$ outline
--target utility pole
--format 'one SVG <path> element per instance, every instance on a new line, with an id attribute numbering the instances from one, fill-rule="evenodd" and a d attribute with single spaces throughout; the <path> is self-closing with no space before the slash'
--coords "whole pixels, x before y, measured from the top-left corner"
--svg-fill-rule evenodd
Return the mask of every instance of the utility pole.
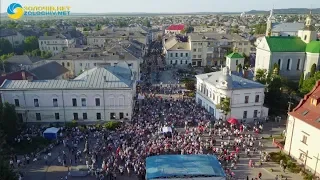
<path id="1" fill-rule="evenodd" d="M 315 159 L 316 157 L 316 163 L 314 171 L 314 175 L 316 175 L 317 171 L 317 166 L 320 159 L 319 158 L 319 154 L 318 152 L 317 157 L 314 156 Z"/>

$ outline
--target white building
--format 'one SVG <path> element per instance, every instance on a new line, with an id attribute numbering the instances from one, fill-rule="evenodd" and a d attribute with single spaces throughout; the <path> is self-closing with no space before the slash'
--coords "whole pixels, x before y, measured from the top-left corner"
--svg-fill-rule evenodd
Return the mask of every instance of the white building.
<path id="1" fill-rule="evenodd" d="M 257 47 L 256 54 L 256 58 L 255 69 L 264 69 L 269 72 L 273 70 L 274 64 L 278 64 L 279 68 L 279 72 L 281 76 L 294 80 L 298 80 L 303 72 L 306 79 L 309 75 L 311 67 L 314 63 L 320 70 L 320 56 L 319 58 L 320 50 L 320 43 L 317 39 L 316 32 L 312 24 L 312 18 L 311 13 L 306 19 L 306 23 L 303 29 L 298 31 L 299 37 L 287 36 L 268 36 L 264 37 Z M 271 35 L 271 32 L 267 33 Z"/>
<path id="2" fill-rule="evenodd" d="M 184 30 L 185 26 L 184 24 L 173 24 L 171 25 L 165 29 L 165 34 L 172 34 L 176 35 L 177 34 L 182 34 L 180 33 Z"/>
<path id="3" fill-rule="evenodd" d="M 164 43 L 163 54 L 165 54 L 166 64 L 168 65 L 187 66 L 192 63 L 191 56 L 191 49 L 189 41 L 188 41 L 186 36 L 185 38 L 185 42 L 178 38 L 180 37 L 173 36 L 166 39 L 162 42 Z"/>
<path id="4" fill-rule="evenodd" d="M 319 163 L 320 157 L 320 151 L 318 141 L 318 139 L 320 136 L 320 81 L 318 81 L 315 86 L 313 90 L 303 98 L 297 107 L 292 111 L 288 113 L 288 118 L 287 122 L 286 135 L 284 150 L 287 153 L 298 161 L 298 163 L 304 165 L 308 169 L 315 174 L 319 176 L 320 172 L 320 167 Z"/>
<path id="5" fill-rule="evenodd" d="M 53 36 L 40 36 L 38 42 L 39 40 L 39 49 L 42 51 L 49 51 L 53 54 L 51 55 L 56 55 L 60 53 L 68 48 L 75 47 L 76 41 L 75 39 L 69 39 L 64 36 L 60 34 L 61 35 Z"/>
<path id="6" fill-rule="evenodd" d="M 120 65 L 105 68 L 99 67 L 94 68 L 85 72 L 73 80 L 5 80 L 0 88 L 2 102 L 8 102 L 15 105 L 19 118 L 26 122 L 65 122 L 73 120 L 81 121 L 85 122 L 90 121 L 102 121 L 118 119 L 131 118 L 133 107 L 133 98 L 135 94 L 135 78 L 130 68 Z"/>
<path id="7" fill-rule="evenodd" d="M 55 61 L 70 70 L 72 76 L 76 76 L 86 70 L 97 67 L 112 66 L 116 65 L 119 63 L 123 62 L 127 63 L 130 68 L 139 80 L 140 76 L 140 66 L 141 60 L 135 57 L 127 51 L 121 47 L 116 46 L 106 51 L 103 51 L 99 49 L 89 48 L 73 48 L 68 51 L 62 53 L 50 58 L 46 61 Z"/>
<path id="8" fill-rule="evenodd" d="M 221 71 L 204 74 L 196 75 L 197 81 L 196 101 L 202 106 L 209 112 L 213 114 L 216 119 L 225 118 L 225 116 L 221 110 L 217 109 L 217 105 L 221 103 L 225 98 L 230 98 L 230 106 L 231 110 L 228 114 L 226 118 L 232 117 L 239 120 L 252 121 L 255 119 L 259 119 L 268 116 L 268 108 L 263 106 L 264 102 L 264 92 L 265 88 L 262 84 L 231 74 L 228 67 L 226 67 Z"/>

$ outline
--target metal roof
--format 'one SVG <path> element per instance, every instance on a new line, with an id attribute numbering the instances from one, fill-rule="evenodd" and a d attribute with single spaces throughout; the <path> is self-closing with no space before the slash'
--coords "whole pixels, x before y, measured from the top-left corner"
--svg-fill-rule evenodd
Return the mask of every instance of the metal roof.
<path id="1" fill-rule="evenodd" d="M 110 69 L 101 67 L 97 67 L 84 72 L 73 80 L 35 80 L 31 81 L 25 80 L 7 80 L 1 85 L 0 89 L 4 90 L 8 89 L 9 90 L 17 90 L 24 89 L 22 90 L 35 89 L 111 89 L 128 88 L 132 88 L 132 82 L 131 77 L 121 75 L 123 72 L 116 72 L 117 68 Z M 123 67 L 122 70 L 123 71 Z"/>
<path id="2" fill-rule="evenodd" d="M 146 159 L 146 179 L 148 180 L 162 178 L 172 178 L 200 176 L 217 177 L 227 177 L 223 169 L 216 156 L 212 155 L 161 155 L 159 156 L 151 156 Z"/>
<path id="3" fill-rule="evenodd" d="M 303 29 L 304 27 L 304 23 L 273 23 L 272 26 L 272 31 L 279 32 L 298 32 L 298 31 Z"/>

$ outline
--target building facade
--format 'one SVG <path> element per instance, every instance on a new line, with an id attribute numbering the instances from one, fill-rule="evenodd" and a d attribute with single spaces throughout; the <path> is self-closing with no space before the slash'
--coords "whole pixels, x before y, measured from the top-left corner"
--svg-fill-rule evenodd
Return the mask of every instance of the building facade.
<path id="1" fill-rule="evenodd" d="M 166 39 L 163 42 L 163 54 L 165 54 L 166 64 L 166 65 L 173 66 L 171 65 L 182 66 L 186 66 L 191 65 L 192 61 L 191 60 L 191 49 L 189 41 L 185 38 L 187 37 L 182 37 L 180 40 L 179 37 L 173 36 Z"/>
<path id="2" fill-rule="evenodd" d="M 68 39 L 62 35 L 58 35 L 56 36 L 40 36 L 38 42 L 39 40 L 39 49 L 42 51 L 48 51 L 52 53 L 52 55 L 56 55 L 67 49 L 71 47 L 75 47 L 76 41 L 75 39 Z"/>
<path id="3" fill-rule="evenodd" d="M 174 34 L 172 35 L 182 34 L 180 33 L 184 30 L 185 26 L 184 24 L 173 24 L 171 25 L 165 29 L 165 34 Z"/>
<path id="4" fill-rule="evenodd" d="M 320 81 L 318 81 L 315 86 L 313 90 L 303 98 L 297 107 L 290 112 L 288 114 L 284 151 L 297 160 L 299 164 L 301 164 L 315 174 L 318 175 L 320 174 L 320 168 L 319 164 L 320 156 L 320 151 L 318 143 L 318 139 L 320 135 L 320 115 L 319 111 L 320 107 Z"/>
<path id="5" fill-rule="evenodd" d="M 25 122 L 67 122 L 73 120 L 84 122 L 106 121 L 111 120 L 130 119 L 132 115 L 133 102 L 133 98 L 135 94 L 135 82 L 133 78 L 131 70 L 118 66 L 104 68 L 94 68 L 79 76 L 73 80 L 47 80 L 43 81 L 28 79 L 30 80 L 6 80 L 0 88 L 2 101 L 11 103 L 15 105 L 19 118 Z"/>
<path id="6" fill-rule="evenodd" d="M 224 58 L 228 51 L 232 50 L 234 47 L 238 47 L 238 53 L 243 54 L 249 55 L 251 46 L 249 41 L 242 37 L 236 34 L 230 34 L 208 33 L 192 33 L 188 35 L 191 46 L 192 64 L 194 66 L 218 66 L 225 65 L 225 58 Z"/>
<path id="7" fill-rule="evenodd" d="M 200 75 L 196 75 L 197 81 L 196 99 L 197 103 L 204 107 L 207 111 L 214 115 L 215 119 L 226 119 L 231 117 L 248 122 L 268 116 L 268 108 L 263 106 L 264 102 L 264 92 L 265 88 L 262 84 L 231 74 L 228 67 L 224 67 L 222 71 L 214 72 Z M 231 110 L 226 117 L 223 112 L 216 107 L 226 98 L 230 98 L 230 108 Z"/>

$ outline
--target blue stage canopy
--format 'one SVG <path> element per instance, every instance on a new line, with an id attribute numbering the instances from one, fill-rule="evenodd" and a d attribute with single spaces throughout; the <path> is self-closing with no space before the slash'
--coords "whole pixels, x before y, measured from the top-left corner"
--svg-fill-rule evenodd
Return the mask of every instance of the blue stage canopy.
<path id="1" fill-rule="evenodd" d="M 216 156 L 212 155 L 161 155 L 159 156 L 151 156 L 146 159 L 146 180 L 150 180 L 158 178 L 162 178 L 194 176 L 202 176 L 223 177 L 227 177 L 223 169 Z"/>

